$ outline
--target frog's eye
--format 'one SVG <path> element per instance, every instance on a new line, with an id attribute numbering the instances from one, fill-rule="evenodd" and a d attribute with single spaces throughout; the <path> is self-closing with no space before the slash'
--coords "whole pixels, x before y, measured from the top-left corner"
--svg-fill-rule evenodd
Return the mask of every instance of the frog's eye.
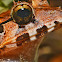
<path id="1" fill-rule="evenodd" d="M 31 7 L 29 5 L 25 4 L 19 4 L 21 5 L 17 5 L 17 6 L 13 8 L 12 14 L 12 18 L 13 18 L 15 22 L 21 25 L 22 25 L 26 24 L 30 22 L 33 16 L 33 11 Z"/>

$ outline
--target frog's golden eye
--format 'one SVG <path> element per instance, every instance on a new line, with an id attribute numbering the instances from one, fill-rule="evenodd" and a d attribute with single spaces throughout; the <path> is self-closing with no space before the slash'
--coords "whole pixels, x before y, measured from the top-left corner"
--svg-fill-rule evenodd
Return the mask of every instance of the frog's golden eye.
<path id="1" fill-rule="evenodd" d="M 29 5 L 25 4 L 19 4 L 21 5 L 17 5 L 17 6 L 13 8 L 12 14 L 12 18 L 13 18 L 15 22 L 21 25 L 22 25 L 26 24 L 30 22 L 33 16 L 33 11 L 31 7 Z"/>

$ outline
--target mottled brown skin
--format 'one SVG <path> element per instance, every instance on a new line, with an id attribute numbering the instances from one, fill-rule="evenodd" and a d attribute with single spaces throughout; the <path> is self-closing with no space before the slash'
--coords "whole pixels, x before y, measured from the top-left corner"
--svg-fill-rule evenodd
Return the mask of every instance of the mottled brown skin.
<path id="1" fill-rule="evenodd" d="M 35 61 L 36 58 L 35 57 L 36 56 L 36 52 L 40 44 L 41 44 L 43 38 L 43 36 L 41 36 L 37 39 L 35 41 L 24 43 L 21 46 L 18 46 L 19 47 L 3 48 L 3 49 L 0 49 L 0 57 L 2 59 L 4 58 L 4 59 L 9 59 L 9 58 L 14 60 L 19 60 L 20 59 L 20 61 L 24 62 L 24 61 L 32 62 Z M 0 23 L 4 22 L 5 21 L 12 17 L 10 16 L 10 10 L 4 13 L 0 14 Z M 41 11 L 39 9 L 37 11 Z M 20 58 L 21 55 L 21 58 Z M 22 60 L 25 59 L 25 60 Z M 59 27 L 61 27 L 59 26 Z M 21 58 L 23 58 L 21 59 Z M 49 7 L 50 8 L 50 7 Z M 37 13 L 38 14 L 38 13 Z M 7 17 L 7 18 L 6 17 Z"/>
<path id="2" fill-rule="evenodd" d="M 11 10 L 6 11 L 8 12 L 2 12 L 4 13 L 0 14 L 0 23 L 7 21 L 10 17 L 11 18 L 10 14 Z"/>
<path id="3" fill-rule="evenodd" d="M 39 43 L 39 40 L 40 42 L 43 40 L 41 39 L 42 37 L 32 42 L 25 43 L 22 46 L 14 47 L 14 48 L 6 48 L 3 50 L 3 49 L 1 49 L 0 58 L 5 58 L 5 59 L 8 59 L 9 58 L 14 60 L 19 60 L 21 54 L 21 57 L 23 61 L 23 59 L 25 59 L 24 61 L 33 62 L 35 56 L 35 53 L 36 53 L 37 47 Z M 40 40 L 41 40 L 41 41 Z M 16 52 L 15 52 L 16 51 Z"/>
<path id="4" fill-rule="evenodd" d="M 35 8 L 46 7 L 50 6 L 49 5 L 47 1 L 48 0 L 32 0 L 32 6 Z"/>

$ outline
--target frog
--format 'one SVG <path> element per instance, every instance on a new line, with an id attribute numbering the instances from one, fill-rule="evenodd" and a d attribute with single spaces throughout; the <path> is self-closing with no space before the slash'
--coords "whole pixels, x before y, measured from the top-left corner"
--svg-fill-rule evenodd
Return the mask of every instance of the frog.
<path id="1" fill-rule="evenodd" d="M 23 2 L 19 1 L 17 2 L 13 1 L 14 5 L 11 10 L 8 10 L 7 12 L 0 14 L 0 25 L 4 26 L 3 27 L 3 32 L 1 33 L 0 46 L 0 58 L 3 59 L 1 58 L 5 59 L 9 59 L 10 62 L 10 58 L 12 60 L 19 60 L 19 62 L 38 62 L 38 49 L 40 45 L 42 42 L 42 41 L 46 35 L 46 34 L 56 30 L 62 27 L 62 11 L 60 7 L 51 7 L 47 4 L 49 3 L 45 4 L 45 8 L 44 5 L 44 4 L 39 7 L 40 6 L 35 7 L 33 4 L 33 1 L 34 1 L 34 5 L 35 3 L 40 4 L 36 2 L 35 1 L 37 0 L 33 0 L 32 0 L 32 4 L 26 3 L 28 2 Z M 42 1 L 43 2 L 46 0 Z"/>

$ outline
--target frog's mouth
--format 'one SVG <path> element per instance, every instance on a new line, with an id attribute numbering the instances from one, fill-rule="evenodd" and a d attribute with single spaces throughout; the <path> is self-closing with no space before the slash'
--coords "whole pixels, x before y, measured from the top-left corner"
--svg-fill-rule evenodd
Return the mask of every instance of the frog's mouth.
<path id="1" fill-rule="evenodd" d="M 35 40 L 38 39 L 44 36 L 44 35 L 47 34 L 48 32 L 50 32 L 60 28 L 62 27 L 62 23 L 59 23 L 55 21 L 54 23 L 55 23 L 55 26 L 52 26 L 53 27 L 47 28 L 47 26 L 40 27 L 40 28 L 34 27 L 31 29 L 26 31 L 25 31 L 16 35 L 15 37 L 12 38 L 7 40 L 7 41 L 4 42 L 2 44 L 0 44 L 0 48 L 3 48 L 5 45 L 9 45 L 9 44 L 17 44 L 17 46 L 21 46 L 23 43 L 29 42 L 29 41 L 33 41 Z M 12 42 L 12 40 L 16 40 L 16 42 Z M 32 33 L 30 31 L 32 31 L 33 28 L 33 32 Z M 54 28 L 53 30 L 52 28 Z M 27 41 L 25 42 L 25 41 Z M 35 32 L 35 33 L 34 33 Z M 31 33 L 31 34 L 30 33 Z"/>

